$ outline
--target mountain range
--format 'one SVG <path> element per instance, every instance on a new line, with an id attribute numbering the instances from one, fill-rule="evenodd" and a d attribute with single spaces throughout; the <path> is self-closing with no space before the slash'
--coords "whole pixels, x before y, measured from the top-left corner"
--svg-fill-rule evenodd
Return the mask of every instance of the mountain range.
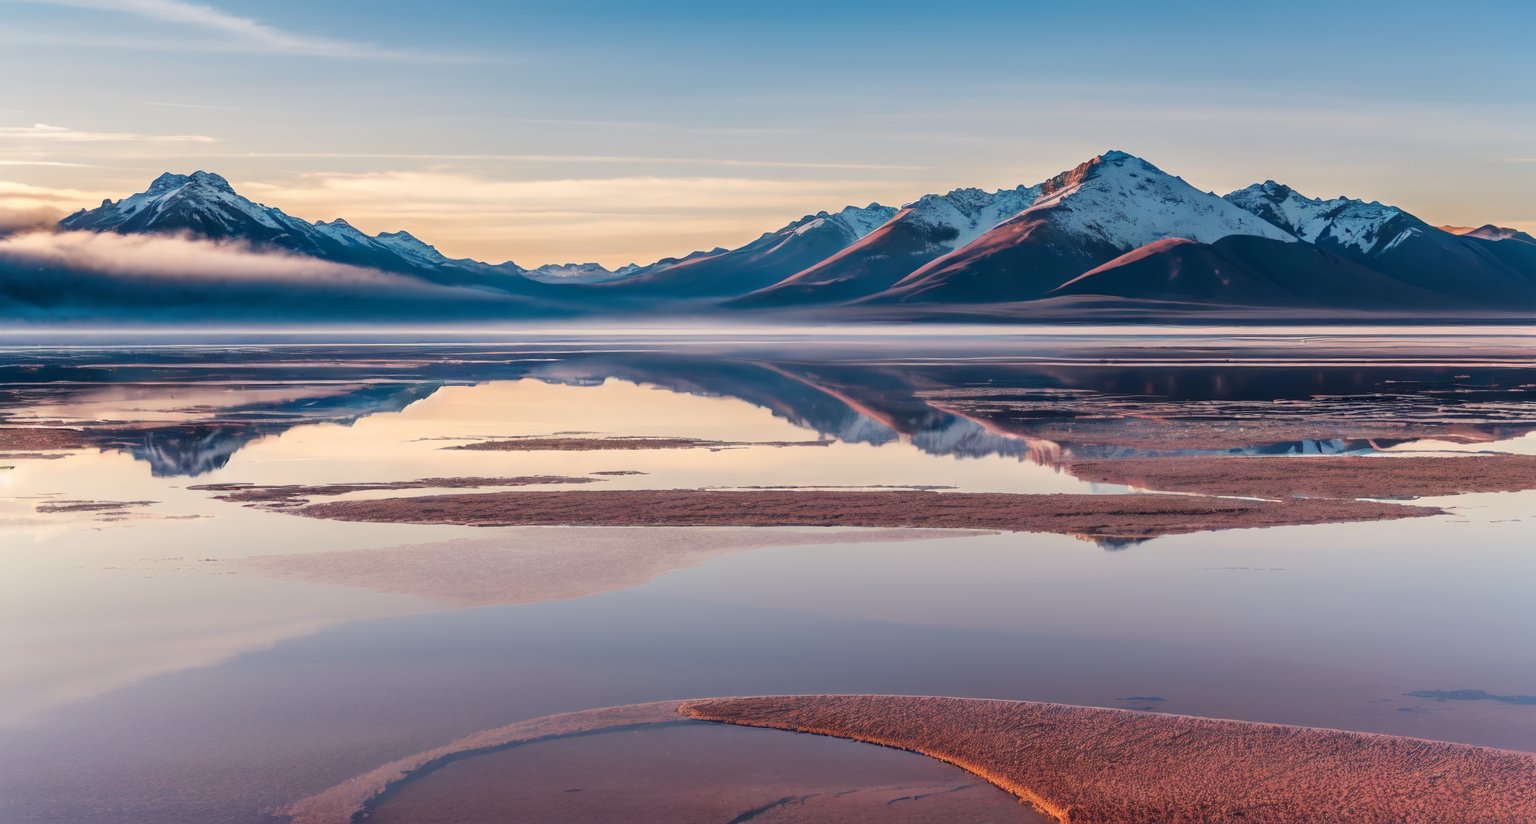
<path id="1" fill-rule="evenodd" d="M 1043 317 L 1060 306 L 1087 317 L 1109 305 L 1199 312 L 1293 310 L 1418 317 L 1457 313 L 1519 313 L 1536 309 L 1536 237 L 1492 224 L 1474 228 L 1436 227 L 1398 208 L 1364 200 L 1311 198 L 1271 180 L 1218 197 L 1127 153 L 1111 150 L 1043 182 L 995 191 L 964 189 L 924 196 L 899 208 L 875 203 L 809 214 L 735 249 L 718 248 L 613 271 L 591 263 L 522 266 L 451 258 L 405 231 L 368 235 L 340 219 L 312 223 L 248 200 L 216 173 L 162 174 L 140 193 L 67 216 L 59 230 L 138 236 L 174 235 L 221 242 L 391 274 L 416 283 L 478 295 L 516 296 L 503 305 L 512 317 L 556 307 L 562 312 L 675 314 L 813 311 L 823 318 L 985 312 L 994 317 Z M 33 292 L 11 286 L 0 257 L 0 297 L 25 301 Z"/>

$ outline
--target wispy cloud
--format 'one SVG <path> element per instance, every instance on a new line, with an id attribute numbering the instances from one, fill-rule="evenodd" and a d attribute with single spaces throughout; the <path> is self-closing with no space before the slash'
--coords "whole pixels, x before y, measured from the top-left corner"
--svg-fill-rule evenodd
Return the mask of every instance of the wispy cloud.
<path id="1" fill-rule="evenodd" d="M 122 235 L 87 232 L 35 232 L 0 240 L 0 259 L 23 260 L 34 264 L 87 270 L 117 275 L 180 280 L 222 280 L 290 283 L 322 278 L 334 283 L 366 283 L 412 285 L 418 282 L 401 276 L 296 255 L 254 251 L 244 245 L 162 235 Z"/>
<path id="2" fill-rule="evenodd" d="M 237 182 L 237 188 L 251 197 L 311 220 L 342 216 L 369 232 L 406 228 L 452 255 L 491 260 L 512 259 L 525 265 L 581 259 L 613 264 L 648 261 L 701 248 L 738 245 L 805 214 L 875 200 L 899 203 L 915 194 L 911 182 L 819 176 L 807 181 L 715 176 L 641 176 L 507 180 L 439 171 L 307 175 L 288 182 Z"/>
<path id="3" fill-rule="evenodd" d="M 14 209 L 0 206 L 0 238 L 18 232 L 52 228 L 64 214 L 61 210 L 45 207 L 22 209 Z"/>
<path id="4" fill-rule="evenodd" d="M 0 211 L 15 211 L 28 212 L 40 210 L 50 210 L 60 212 L 74 211 L 84 205 L 98 203 L 110 195 L 105 193 L 66 188 L 54 188 L 0 180 Z"/>
<path id="5" fill-rule="evenodd" d="M 191 27 L 223 36 L 219 42 L 174 41 L 149 43 L 130 39 L 87 39 L 79 42 L 130 48 L 171 49 L 193 51 L 223 50 L 280 55 L 340 59 L 423 62 L 489 62 L 483 58 L 467 55 L 429 53 L 350 40 L 293 33 L 255 19 L 234 14 L 210 5 L 174 0 L 4 0 L 17 2 L 120 13 L 177 26 Z"/>
<path id="6" fill-rule="evenodd" d="M 58 167 L 81 168 L 92 168 L 91 164 L 87 164 L 56 161 L 10 159 L 0 159 L 0 166 L 29 167 Z"/>
<path id="7" fill-rule="evenodd" d="M 546 164 L 646 164 L 799 169 L 888 170 L 922 170 L 930 167 L 915 165 L 881 164 L 850 162 L 828 162 L 630 155 L 526 154 L 384 153 L 313 152 L 253 152 L 223 155 L 232 158 L 288 159 L 354 159 L 452 161 L 493 161 Z"/>
<path id="8" fill-rule="evenodd" d="M 202 135 L 158 135 L 123 132 L 92 132 L 40 123 L 29 126 L 14 126 L 0 127 L 0 140 L 20 141 L 27 140 L 67 143 L 104 143 L 109 142 L 126 143 L 130 142 L 149 143 L 216 143 L 214 138 Z"/>
<path id="9" fill-rule="evenodd" d="M 108 233 L 31 231 L 0 238 L 0 297 L 13 318 L 34 313 L 47 317 L 127 315 L 140 322 L 171 316 L 204 318 L 210 315 L 290 318 L 295 315 L 336 314 L 340 305 L 395 315 L 413 315 L 434 309 L 455 313 L 478 306 L 505 306 L 505 299 L 483 291 L 441 286 L 417 279 L 285 253 L 255 250 L 240 244 L 174 236 L 127 236 Z"/>

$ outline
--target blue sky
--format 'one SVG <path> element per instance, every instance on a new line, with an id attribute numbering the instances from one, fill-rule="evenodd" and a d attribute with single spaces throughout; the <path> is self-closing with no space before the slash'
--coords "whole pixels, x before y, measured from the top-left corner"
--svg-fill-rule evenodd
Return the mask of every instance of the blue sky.
<path id="1" fill-rule="evenodd" d="M 1271 177 L 1318 196 L 1349 195 L 1395 203 L 1436 222 L 1536 226 L 1536 59 L 1530 46 L 1536 3 L 1052 3 L 780 2 L 776 3 L 592 2 L 184 2 L 180 0 L 0 1 L 0 207 L 67 209 L 140 190 L 160 170 L 216 169 L 251 197 L 313 220 L 343 215 L 368 231 L 407 228 L 451 253 L 531 264 L 572 259 L 621 263 L 743 241 L 807 212 L 878 200 L 897 204 L 929 191 L 1034 183 L 1109 147 L 1128 150 L 1216 192 Z"/>

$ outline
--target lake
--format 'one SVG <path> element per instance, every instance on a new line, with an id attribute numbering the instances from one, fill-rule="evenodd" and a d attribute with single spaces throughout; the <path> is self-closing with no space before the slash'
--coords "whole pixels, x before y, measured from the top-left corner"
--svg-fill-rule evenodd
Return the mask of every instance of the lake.
<path id="1" fill-rule="evenodd" d="M 1208 531 L 1140 539 L 995 530 L 773 526 L 496 526 L 338 521 L 288 512 L 307 503 L 441 495 L 455 479 L 531 492 L 677 490 L 1120 496 L 1145 488 L 1079 479 L 1074 462 L 1148 457 L 1403 458 L 1536 453 L 1536 340 L 1513 329 L 1141 329 L 877 331 L 706 330 L 214 337 L 12 337 L 0 358 L 0 754 L 0 818 L 7 822 L 273 822 L 288 805 L 387 763 L 492 728 L 556 713 L 667 699 L 781 693 L 884 693 L 1005 698 L 1366 731 L 1536 752 L 1536 599 L 1536 491 L 1485 492 L 1417 498 L 1446 512 L 1432 517 Z M 698 763 L 757 764 L 781 781 L 881 795 L 892 787 L 954 787 L 966 814 L 990 821 L 989 789 L 955 769 L 861 745 L 768 733 L 682 731 L 648 732 L 678 759 L 661 785 L 676 797 L 721 778 Z M 595 735 L 545 759 L 498 755 L 532 787 L 596 781 L 647 750 L 630 738 Z M 820 758 L 847 773 L 794 775 L 787 765 Z M 585 817 L 626 795 L 583 795 Z M 699 818 L 753 806 L 748 790 Z M 564 796 L 539 799 L 545 820 L 560 820 Z M 267 500 L 239 500 L 240 489 L 290 488 Z M 478 448 L 536 438 L 541 448 Z M 857 819 L 833 804 L 820 821 Z"/>

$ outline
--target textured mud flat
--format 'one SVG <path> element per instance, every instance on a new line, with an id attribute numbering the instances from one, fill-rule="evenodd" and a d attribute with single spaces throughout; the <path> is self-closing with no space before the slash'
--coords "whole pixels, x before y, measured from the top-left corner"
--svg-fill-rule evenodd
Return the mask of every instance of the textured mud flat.
<path id="1" fill-rule="evenodd" d="M 476 488 L 591 483 L 601 479 L 585 477 L 550 476 L 519 476 L 515 477 L 469 477 L 431 478 L 403 481 L 346 483 L 311 485 L 272 485 L 266 486 L 238 483 L 192 485 L 189 490 L 213 492 L 218 499 L 233 502 L 290 506 L 305 503 L 309 498 L 336 496 L 358 492 L 421 489 L 472 489 Z"/>
<path id="2" fill-rule="evenodd" d="M 87 435 L 79 430 L 62 428 L 36 428 L 0 427 L 0 451 L 9 452 L 25 452 L 51 450 L 66 450 L 86 448 L 92 445 Z"/>
<path id="3" fill-rule="evenodd" d="M 1518 455 L 1369 457 L 1357 456 L 1257 457 L 1173 457 L 1072 462 L 1064 466 L 1067 472 L 1085 481 L 1119 484 L 1163 491 L 1282 498 L 1296 496 L 1343 498 L 1436 496 L 1480 492 L 1510 492 L 1536 488 L 1536 456 Z"/>
<path id="4" fill-rule="evenodd" d="M 476 442 L 446 448 L 456 450 L 487 451 L 576 451 L 705 449 L 714 450 L 761 446 L 778 447 L 827 446 L 834 442 L 827 440 L 748 442 L 721 441 L 682 437 L 654 437 L 620 436 L 616 437 L 533 437 L 502 439 Z"/>
<path id="5" fill-rule="evenodd" d="M 772 824 L 993 824 L 1049 821 L 1008 793 L 964 771 L 915 754 L 822 737 L 756 730 L 697 722 L 574 736 L 509 748 L 455 761 L 401 785 L 369 808 L 369 824 L 468 824 L 472 822 L 515 821 L 527 824 L 563 824 L 567 822 L 628 822 L 632 824 L 720 824 L 733 821 Z"/>
<path id="6" fill-rule="evenodd" d="M 1252 823 L 1350 822 L 1354 824 L 1528 824 L 1536 819 L 1536 755 L 1390 736 L 1050 704 L 950 698 L 873 696 L 797 696 L 700 700 L 682 704 L 683 714 L 699 719 L 836 736 L 918 752 L 963 767 L 1026 800 L 1064 824 L 1121 824 L 1125 822 Z"/>
<path id="7" fill-rule="evenodd" d="M 36 505 L 36 512 L 44 514 L 75 513 L 120 513 L 129 510 L 154 505 L 156 501 L 141 500 L 135 501 L 98 501 L 64 500 Z"/>
<path id="8" fill-rule="evenodd" d="M 1438 509 L 1346 500 L 1259 501 L 1171 495 L 1029 495 L 911 491 L 764 491 L 608 490 L 601 491 L 495 492 L 327 502 L 290 510 L 311 517 L 350 521 L 493 526 L 542 525 L 651 526 L 826 526 L 955 528 L 1064 533 L 1099 538 L 1135 539 L 1219 529 L 1395 519 L 1440 514 Z"/>

